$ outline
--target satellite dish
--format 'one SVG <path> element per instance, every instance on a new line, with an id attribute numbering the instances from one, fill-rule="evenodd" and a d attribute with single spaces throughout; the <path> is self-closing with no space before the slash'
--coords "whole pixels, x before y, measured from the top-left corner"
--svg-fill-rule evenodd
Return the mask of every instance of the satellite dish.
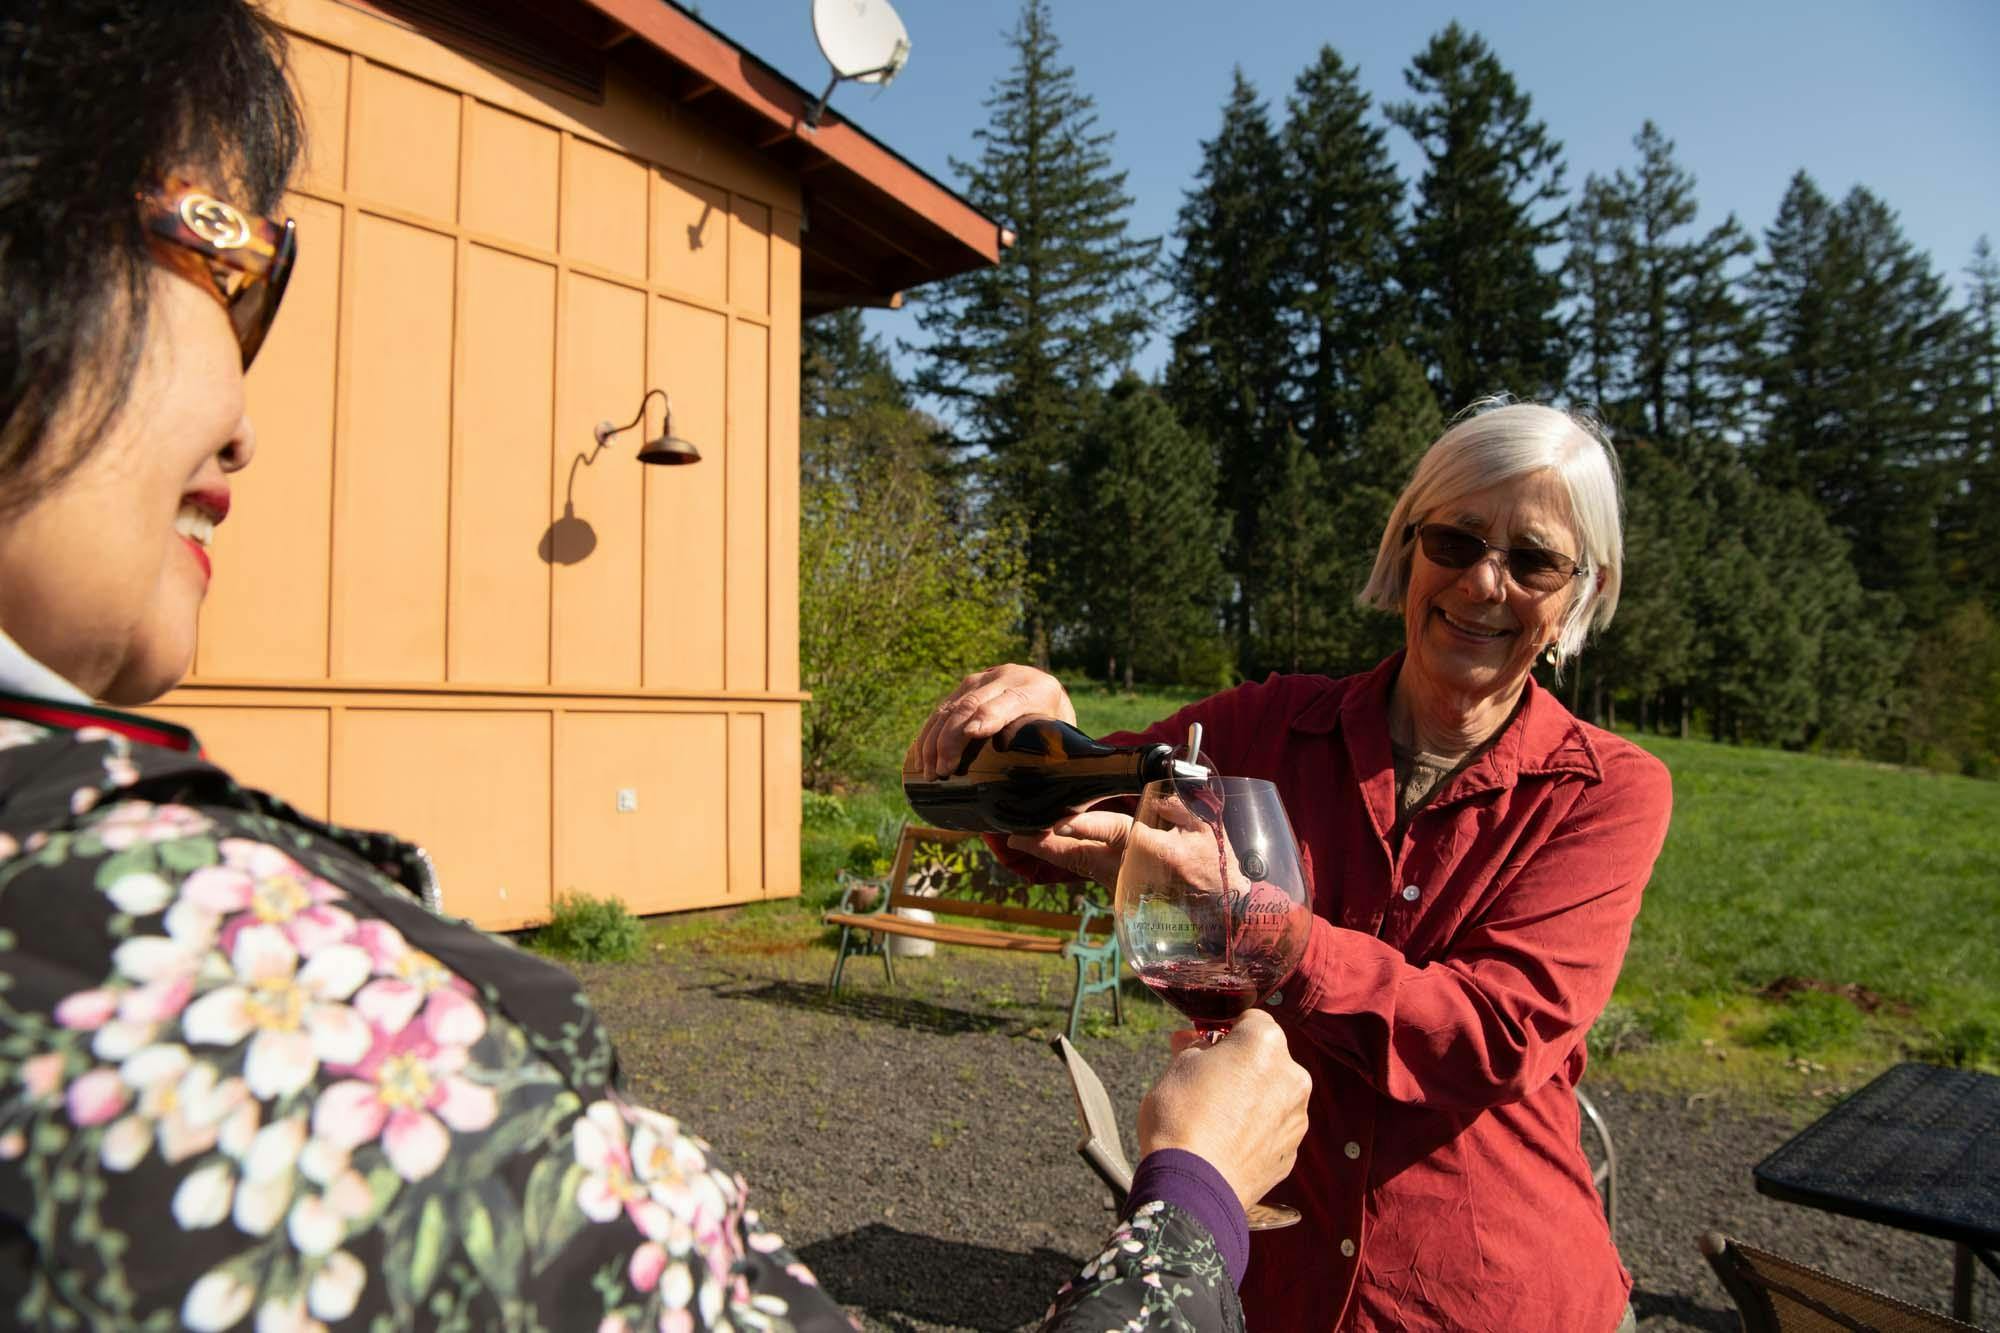
<path id="1" fill-rule="evenodd" d="M 843 80 L 884 85 L 890 83 L 906 63 L 911 47 L 906 28 L 888 0 L 812 0 L 814 34 L 833 74 L 826 89 L 804 118 L 807 125 L 816 127 L 834 88 Z"/>

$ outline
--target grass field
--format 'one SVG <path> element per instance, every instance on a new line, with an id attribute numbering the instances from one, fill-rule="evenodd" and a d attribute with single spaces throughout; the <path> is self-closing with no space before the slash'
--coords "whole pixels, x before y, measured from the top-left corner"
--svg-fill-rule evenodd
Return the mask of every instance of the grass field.
<path id="1" fill-rule="evenodd" d="M 1666 847 L 1652 879 L 1615 998 L 1592 1034 L 1600 1067 L 1633 1084 L 1691 1091 L 1723 1085 L 1784 1093 L 1836 1091 L 1896 1058 L 1914 1057 L 2000 1069 L 2000 784 L 1813 756 L 1640 736 L 1674 773 L 1675 813 Z M 795 911 L 814 914 L 833 896 L 835 870 L 885 856 L 906 813 L 895 778 L 896 756 L 883 755 L 873 783 L 839 798 L 808 797 L 804 846 L 805 894 Z M 1184 693 L 1125 693 L 1096 688 L 1075 695 L 1080 724 L 1092 734 L 1143 725 L 1194 697 Z"/>

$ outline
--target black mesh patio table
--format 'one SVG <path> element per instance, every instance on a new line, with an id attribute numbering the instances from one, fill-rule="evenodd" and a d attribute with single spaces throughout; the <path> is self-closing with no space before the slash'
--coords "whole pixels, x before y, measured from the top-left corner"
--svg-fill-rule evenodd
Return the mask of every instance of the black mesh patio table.
<path id="1" fill-rule="evenodd" d="M 2000 1276 L 1993 1251 L 2000 1248 L 2000 1076 L 1909 1062 L 1891 1068 L 1752 1168 L 1757 1190 L 1772 1197 L 1956 1242 L 1952 1313 L 1970 1323 L 1974 1257 Z"/>

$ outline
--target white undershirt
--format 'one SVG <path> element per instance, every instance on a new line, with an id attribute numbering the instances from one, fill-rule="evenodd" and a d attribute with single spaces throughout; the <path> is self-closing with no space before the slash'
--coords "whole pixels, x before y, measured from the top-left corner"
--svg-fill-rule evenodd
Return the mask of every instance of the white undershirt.
<path id="1" fill-rule="evenodd" d="M 68 703 L 89 705 L 94 701 L 64 678 L 32 657 L 0 629 L 0 690 L 12 693 Z"/>

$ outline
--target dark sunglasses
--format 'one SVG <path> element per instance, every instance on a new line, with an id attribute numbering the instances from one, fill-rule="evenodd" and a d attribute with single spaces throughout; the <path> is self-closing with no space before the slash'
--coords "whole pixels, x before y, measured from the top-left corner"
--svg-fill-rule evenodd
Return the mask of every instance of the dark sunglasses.
<path id="1" fill-rule="evenodd" d="M 1558 591 L 1583 572 L 1580 562 L 1559 552 L 1539 547 L 1502 547 L 1491 545 L 1470 531 L 1444 523 L 1425 523 L 1414 530 L 1426 557 L 1435 564 L 1455 570 L 1467 569 L 1484 559 L 1488 552 L 1499 553 L 1504 570 L 1521 588 L 1545 593 Z"/>
<path id="2" fill-rule="evenodd" d="M 228 314 L 241 350 L 243 368 L 249 369 L 278 311 L 296 259 L 296 223 L 252 215 L 183 180 L 169 179 L 157 190 L 137 196 L 142 218 L 164 261 L 189 277 L 206 282 Z"/>

